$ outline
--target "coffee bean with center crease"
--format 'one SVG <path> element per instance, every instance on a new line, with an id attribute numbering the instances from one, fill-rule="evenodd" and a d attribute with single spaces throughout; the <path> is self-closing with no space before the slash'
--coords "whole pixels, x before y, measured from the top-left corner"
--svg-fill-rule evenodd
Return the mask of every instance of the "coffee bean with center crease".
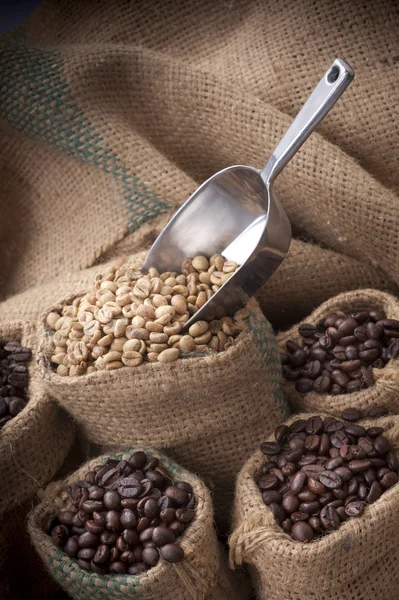
<path id="1" fill-rule="evenodd" d="M 307 393 L 312 390 L 318 393 L 336 395 L 357 392 L 374 384 L 373 368 L 383 368 L 392 357 L 399 356 L 399 329 L 396 325 L 399 321 L 392 319 L 385 319 L 375 322 L 370 317 L 371 311 L 353 312 L 342 316 L 322 319 L 316 327 L 305 323 L 297 328 L 304 333 L 299 344 L 289 340 L 286 344 L 288 353 L 282 354 L 283 376 L 295 383 L 296 390 L 300 393 Z M 365 314 L 369 315 L 366 319 Z"/>
<path id="2" fill-rule="evenodd" d="M 343 482 L 339 474 L 335 471 L 331 471 L 325 470 L 320 473 L 318 477 L 319 481 L 327 488 L 331 489 L 335 489 L 341 487 Z"/>
<path id="3" fill-rule="evenodd" d="M 273 442 L 266 442 L 262 444 L 261 444 L 260 448 L 261 452 L 268 456 L 272 456 L 280 453 L 281 452 L 281 448 L 280 444 Z"/>
<path id="4" fill-rule="evenodd" d="M 367 503 L 375 502 L 386 490 L 398 483 L 398 473 L 399 461 L 390 448 L 389 440 L 385 437 L 383 428 L 377 428 L 373 437 L 366 428 L 355 423 L 362 415 L 358 412 L 348 409 L 343 416 L 349 417 L 343 422 L 331 417 L 310 417 L 306 420 L 293 421 L 288 430 L 277 428 L 285 433 L 280 439 L 280 452 L 273 455 L 273 464 L 266 469 L 262 469 L 257 481 L 265 504 L 270 507 L 275 519 L 284 531 L 299 542 L 296 525 L 309 525 L 315 537 L 338 528 L 341 523 L 362 513 Z M 287 462 L 285 457 L 296 452 L 300 457 L 297 462 Z M 265 484 L 275 486 L 275 489 L 262 489 Z M 284 469 L 287 464 L 291 467 Z"/>
<path id="5" fill-rule="evenodd" d="M 195 517 L 196 500 L 192 486 L 185 482 L 178 482 L 174 485 L 167 485 L 173 482 L 166 469 L 159 464 L 159 460 L 137 452 L 132 456 L 130 461 L 109 459 L 106 465 L 96 467 L 81 480 L 69 487 L 70 503 L 58 513 L 65 524 L 59 524 L 61 520 L 52 518 L 50 526 L 50 532 L 55 543 L 70 557 L 77 557 L 79 566 L 100 575 L 110 573 L 125 574 L 129 565 L 136 564 L 136 575 L 155 565 L 159 558 L 158 547 L 173 546 L 165 555 L 165 560 L 176 563 L 184 558 L 184 552 L 175 542 L 177 536 L 181 536 Z M 132 489 L 139 483 L 143 487 L 139 498 L 121 498 L 121 493 L 114 488 Z M 143 468 L 148 473 L 157 468 L 156 474 L 160 479 L 158 488 L 155 481 L 145 481 L 144 473 L 133 470 L 135 466 Z M 283 508 L 278 504 L 275 510 L 276 514 L 285 514 Z M 145 569 L 139 568 L 140 563 L 144 565 Z M 280 503 L 283 496 L 278 495 Z"/>
<path id="6" fill-rule="evenodd" d="M 338 528 L 340 524 L 340 520 L 338 514 L 332 506 L 328 505 L 323 507 L 320 513 L 320 519 L 323 526 L 327 531 L 339 529 Z"/>
<path id="7" fill-rule="evenodd" d="M 278 485 L 278 481 L 279 481 L 276 475 L 275 474 L 267 473 L 269 474 L 262 475 L 258 480 L 258 485 L 259 487 L 262 491 L 276 489 Z"/>

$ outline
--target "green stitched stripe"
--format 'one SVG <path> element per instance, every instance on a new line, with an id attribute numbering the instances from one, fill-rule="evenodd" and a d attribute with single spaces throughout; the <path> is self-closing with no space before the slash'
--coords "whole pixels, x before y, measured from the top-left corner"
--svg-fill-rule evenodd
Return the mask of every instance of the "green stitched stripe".
<path id="1" fill-rule="evenodd" d="M 254 341 L 264 360 L 265 367 L 272 386 L 274 399 L 278 402 L 284 419 L 290 414 L 289 406 L 281 389 L 281 366 L 278 349 L 272 328 L 260 309 L 256 308 L 250 312 L 248 323 L 249 329 L 253 335 Z"/>
<path id="2" fill-rule="evenodd" d="M 129 232 L 135 231 L 146 222 L 167 211 L 170 207 L 166 200 L 161 199 L 134 175 L 121 161 L 116 155 L 107 148 L 101 136 L 96 133 L 94 127 L 75 102 L 71 91 L 62 74 L 62 59 L 60 51 L 24 45 L 16 41 L 3 38 L 0 53 L 0 116 L 16 129 L 22 132 L 29 137 L 39 139 L 60 151 L 79 160 L 92 165 L 113 176 L 122 186 L 126 199 L 129 215 Z"/>

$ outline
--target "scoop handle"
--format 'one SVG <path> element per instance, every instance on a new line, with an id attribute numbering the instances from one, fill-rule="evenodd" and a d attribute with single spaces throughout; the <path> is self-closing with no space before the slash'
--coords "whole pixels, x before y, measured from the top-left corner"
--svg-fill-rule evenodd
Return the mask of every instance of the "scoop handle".
<path id="1" fill-rule="evenodd" d="M 281 140 L 260 174 L 266 185 L 270 185 L 295 154 L 321 121 L 334 105 L 354 78 L 354 71 L 344 60 L 337 58 L 323 76 Z"/>

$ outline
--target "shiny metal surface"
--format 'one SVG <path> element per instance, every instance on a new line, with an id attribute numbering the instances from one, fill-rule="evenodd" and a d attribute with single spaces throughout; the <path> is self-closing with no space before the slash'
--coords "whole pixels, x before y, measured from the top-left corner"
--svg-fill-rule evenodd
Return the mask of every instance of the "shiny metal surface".
<path id="1" fill-rule="evenodd" d="M 154 267 L 161 271 L 179 271 L 184 259 L 199 254 L 210 255 L 220 253 L 228 259 L 235 261 L 241 266 L 207 303 L 193 315 L 185 326 L 185 330 L 194 322 L 200 319 L 208 320 L 226 314 L 233 314 L 252 295 L 259 289 L 278 267 L 289 249 L 291 238 L 291 227 L 286 214 L 273 193 L 272 184 L 278 175 L 343 93 L 354 77 L 354 72 L 344 60 L 336 59 L 324 75 L 279 143 L 262 171 L 248 166 L 231 166 L 217 173 L 201 185 L 177 212 L 161 233 L 150 250 L 143 265 L 144 270 Z"/>

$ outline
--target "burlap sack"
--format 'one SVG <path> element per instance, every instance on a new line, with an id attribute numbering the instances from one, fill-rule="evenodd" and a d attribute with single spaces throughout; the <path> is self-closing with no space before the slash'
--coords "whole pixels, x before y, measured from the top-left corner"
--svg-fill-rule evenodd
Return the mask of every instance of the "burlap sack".
<path id="1" fill-rule="evenodd" d="M 399 484 L 386 491 L 378 501 L 367 507 L 362 517 L 347 520 L 338 530 L 308 544 L 293 541 L 277 524 L 269 508 L 264 505 L 261 494 L 254 480 L 266 458 L 258 450 L 246 463 L 237 479 L 233 521 L 233 532 L 230 539 L 230 557 L 232 565 L 248 564 L 256 586 L 258 600 L 398 600 L 399 575 L 396 566 L 399 559 Z M 390 441 L 394 451 L 399 452 L 399 417 L 386 417 L 381 419 L 362 421 L 365 426 L 380 426 L 386 428 L 386 436 Z M 293 416 L 287 423 L 311 416 L 306 414 Z"/>
<path id="2" fill-rule="evenodd" d="M 43 383 L 47 389 L 81 426 L 88 440 L 104 448 L 116 447 L 123 448 L 138 444 L 164 449 L 185 467 L 201 475 L 215 494 L 215 505 L 219 523 L 226 523 L 232 498 L 235 475 L 263 437 L 287 414 L 287 404 L 279 388 L 280 370 L 278 353 L 271 328 L 254 299 L 248 304 L 249 319 L 245 320 L 247 327 L 236 339 L 234 345 L 220 353 L 182 359 L 170 364 L 145 363 L 138 367 L 99 372 L 79 377 L 61 377 L 55 373 L 49 362 L 52 335 L 46 322 L 47 313 L 61 308 L 64 300 L 44 311 L 40 320 L 40 346 L 38 354 L 38 368 Z"/>
<path id="3" fill-rule="evenodd" d="M 348 406 L 364 410 L 376 406 L 386 406 L 392 414 L 399 414 L 399 359 L 393 359 L 382 369 L 373 369 L 375 384 L 369 388 L 349 394 L 334 395 L 311 392 L 304 394 L 297 392 L 294 384 L 282 377 L 281 386 L 286 397 L 295 411 L 314 410 L 324 411 L 339 415 Z M 359 309 L 381 308 L 385 311 L 388 318 L 399 319 L 399 301 L 392 295 L 372 289 L 366 289 L 341 294 L 327 301 L 303 320 L 314 325 L 321 319 L 338 311 L 348 312 Z M 287 331 L 280 332 L 277 337 L 277 341 L 280 352 L 286 352 L 285 344 L 290 338 L 297 342 L 301 337 L 298 332 L 298 324 Z"/>
<path id="4" fill-rule="evenodd" d="M 377 268 L 399 282 L 397 188 L 398 184 L 396 123 L 398 119 L 397 93 L 398 81 L 396 3 L 386 0 L 360 5 L 347 0 L 292 3 L 250 0 L 239 2 L 139 0 L 135 3 L 98 1 L 45 0 L 19 33 L 1 39 L 0 62 L 2 77 L 0 96 L 1 135 L 0 162 L 1 249 L 0 290 L 6 297 L 72 271 L 90 267 L 130 236 L 137 248 L 158 231 L 173 212 L 203 180 L 221 168 L 236 163 L 262 166 L 313 86 L 337 54 L 347 58 L 356 70 L 356 79 L 335 108 L 278 179 L 275 190 L 293 224 L 294 234 Z"/>
<path id="5" fill-rule="evenodd" d="M 73 441 L 74 435 L 73 424 L 65 412 L 43 389 L 35 365 L 37 345 L 36 329 L 28 322 L 15 321 L 0 325 L 0 336 L 12 341 L 19 341 L 22 345 L 32 349 L 33 355 L 29 365 L 29 401 L 24 410 L 11 420 L 0 432 L 0 479 L 1 483 L 0 500 L 0 515 L 33 497 L 37 490 L 51 481 L 63 462 Z"/>
<path id="6" fill-rule="evenodd" d="M 83 478 L 84 474 L 97 464 L 105 462 L 105 456 L 99 457 L 85 464 L 76 472 L 65 480 L 51 485 L 44 491 L 41 502 L 33 511 L 29 519 L 28 529 L 34 545 L 51 574 L 72 598 L 78 600 L 145 599 L 152 600 L 159 597 L 165 600 L 236 600 L 247 597 L 247 593 L 242 591 L 240 579 L 233 576 L 227 565 L 227 561 L 219 545 L 213 525 L 213 511 L 211 498 L 209 492 L 201 480 L 161 454 L 145 449 L 147 453 L 160 459 L 160 464 L 169 470 L 176 479 L 187 481 L 192 485 L 197 499 L 196 516 L 182 538 L 181 545 L 185 552 L 185 560 L 178 564 L 169 564 L 162 560 L 154 568 L 139 576 L 123 575 L 112 575 L 102 576 L 82 570 L 75 561 L 55 547 L 50 536 L 46 534 L 45 529 L 48 518 L 55 515 L 57 510 L 64 504 L 66 485 Z M 111 456 L 120 459 L 124 456 L 130 456 L 131 452 Z"/>

